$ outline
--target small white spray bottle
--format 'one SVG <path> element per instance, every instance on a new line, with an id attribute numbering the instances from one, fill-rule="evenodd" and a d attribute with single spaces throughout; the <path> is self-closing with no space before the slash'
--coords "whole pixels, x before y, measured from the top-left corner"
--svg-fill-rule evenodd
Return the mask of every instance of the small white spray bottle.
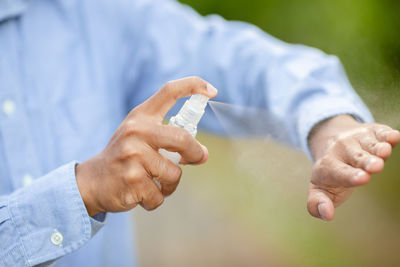
<path id="1" fill-rule="evenodd" d="M 197 126 L 203 115 L 208 102 L 209 98 L 200 94 L 192 95 L 185 103 L 176 116 L 171 117 L 168 124 L 182 128 L 189 132 L 194 138 L 197 133 Z M 159 149 L 159 153 L 173 162 L 178 165 L 181 158 L 180 154 L 176 152 L 171 152 L 164 149 Z"/>

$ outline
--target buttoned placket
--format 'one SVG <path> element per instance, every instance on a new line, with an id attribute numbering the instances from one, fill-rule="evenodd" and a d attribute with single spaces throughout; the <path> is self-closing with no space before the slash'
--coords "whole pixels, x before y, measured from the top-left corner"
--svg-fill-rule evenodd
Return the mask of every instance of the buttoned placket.
<path id="1" fill-rule="evenodd" d="M 4 151 L 6 163 L 11 180 L 12 185 L 14 190 L 31 184 L 36 176 L 39 175 L 38 164 L 33 142 L 29 130 L 28 118 L 26 116 L 21 93 L 22 77 L 18 76 L 19 72 L 15 69 L 18 66 L 17 57 L 7 54 L 8 63 L 5 62 L 5 57 L 0 55 L 0 78 L 2 82 L 0 85 L 0 128 Z"/>

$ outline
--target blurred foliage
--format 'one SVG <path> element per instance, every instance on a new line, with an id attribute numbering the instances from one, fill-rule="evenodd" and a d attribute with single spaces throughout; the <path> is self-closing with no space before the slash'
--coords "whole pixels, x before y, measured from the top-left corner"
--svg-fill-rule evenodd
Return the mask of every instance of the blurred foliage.
<path id="1" fill-rule="evenodd" d="M 238 0 L 222 1 L 204 0 L 200 1 L 188 0 L 181 0 L 193 7 L 203 15 L 217 13 L 230 20 L 241 20 L 255 24 L 270 34 L 290 43 L 299 43 L 319 48 L 327 53 L 337 55 L 342 61 L 354 86 L 375 113 L 378 120 L 390 123 L 395 127 L 400 127 L 400 120 L 388 119 L 381 115 L 389 113 L 393 116 L 400 112 L 397 99 L 400 99 L 399 89 L 400 85 L 400 21 L 399 17 L 400 7 L 400 0 L 337 0 L 333 1 L 309 0 L 252 0 L 242 1 Z M 385 104 L 378 102 L 385 100 Z M 392 102 L 388 105 L 387 101 Z"/>
<path id="2" fill-rule="evenodd" d="M 241 20 L 255 24 L 267 32 L 287 42 L 300 43 L 321 49 L 327 53 L 337 55 L 342 61 L 353 85 L 370 108 L 377 120 L 398 128 L 400 127 L 400 17 L 400 0 L 337 0 L 333 1 L 309 0 L 250 0 L 244 1 L 234 0 L 226 1 L 204 0 L 200 1 L 182 0 L 204 15 L 217 13 L 230 20 Z M 262 204 L 266 205 L 270 199 L 265 197 L 253 202 L 251 197 L 241 208 L 241 202 L 235 203 L 242 216 L 253 219 L 252 226 L 262 228 L 262 223 L 272 229 L 282 238 L 280 246 L 286 246 L 293 261 L 303 266 L 400 266 L 400 256 L 392 246 L 400 243 L 400 202 L 399 198 L 400 184 L 400 152 L 397 148 L 387 164 L 384 172 L 374 177 L 373 181 L 367 186 L 356 190 L 366 196 L 367 200 L 354 197 L 352 209 L 341 208 L 348 218 L 327 226 L 322 226 L 311 219 L 305 217 L 299 221 L 278 221 L 292 217 L 279 216 L 270 217 L 259 214 Z M 230 170 L 229 175 L 223 174 L 231 167 L 223 165 L 220 159 L 213 169 L 222 176 L 221 181 L 210 179 L 206 180 L 220 186 L 236 175 Z M 234 182 L 232 187 L 224 187 L 227 198 L 233 201 L 229 196 L 244 191 L 242 182 Z M 280 208 L 294 214 L 292 218 L 298 218 L 295 209 L 286 206 L 283 199 Z M 261 189 L 257 184 L 245 184 L 251 192 Z M 218 143 L 211 139 L 211 143 L 217 147 Z M 367 217 L 364 222 L 357 215 Z M 278 220 L 275 226 L 270 220 Z M 356 222 L 356 226 L 349 225 Z"/>
<path id="3" fill-rule="evenodd" d="M 253 236 L 256 242 L 263 243 L 266 255 L 272 255 L 275 266 L 330 266 L 334 267 L 361 266 L 400 266 L 400 257 L 398 250 L 400 235 L 398 207 L 399 199 L 398 195 L 399 187 L 391 187 L 384 184 L 381 179 L 390 179 L 391 173 L 386 171 L 386 177 L 379 177 L 373 180 L 370 185 L 354 192 L 350 200 L 336 210 L 335 220 L 329 224 L 311 217 L 306 210 L 307 190 L 311 164 L 302 153 L 277 144 L 260 140 L 228 140 L 202 134 L 198 139 L 209 148 L 210 158 L 207 164 L 194 168 L 189 166 L 185 167 L 184 188 L 192 187 L 210 207 L 219 206 L 222 214 L 228 214 L 243 225 L 242 231 Z M 379 187 L 387 191 L 380 194 L 374 193 L 371 189 Z M 390 159 L 389 169 L 398 167 Z M 381 203 L 382 198 L 388 203 Z M 258 266 L 271 266 L 267 264 Z"/>

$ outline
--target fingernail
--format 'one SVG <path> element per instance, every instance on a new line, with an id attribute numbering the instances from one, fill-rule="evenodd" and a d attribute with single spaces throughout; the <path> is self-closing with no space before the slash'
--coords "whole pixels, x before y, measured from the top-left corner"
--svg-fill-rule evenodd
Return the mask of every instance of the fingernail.
<path id="1" fill-rule="evenodd" d="M 358 182 L 359 179 L 366 174 L 364 171 L 360 170 L 360 172 L 359 170 L 353 178 L 354 182 Z"/>
<path id="2" fill-rule="evenodd" d="M 368 161 L 366 168 L 368 170 L 370 170 L 371 166 L 378 161 L 377 160 L 376 158 L 370 158 Z"/>
<path id="3" fill-rule="evenodd" d="M 208 150 L 206 146 L 205 148 L 205 146 L 201 144 L 202 149 L 204 154 L 203 155 L 203 159 L 198 163 L 201 164 L 207 161 L 208 157 Z"/>
<path id="4" fill-rule="evenodd" d="M 327 221 L 327 218 L 325 214 L 324 207 L 327 205 L 323 203 L 321 204 L 319 204 L 318 207 L 319 214 L 321 219 L 325 221 Z"/>
<path id="5" fill-rule="evenodd" d="M 209 92 L 214 95 L 217 94 L 218 91 L 217 90 L 214 86 L 209 83 L 208 82 L 207 87 L 208 92 Z"/>

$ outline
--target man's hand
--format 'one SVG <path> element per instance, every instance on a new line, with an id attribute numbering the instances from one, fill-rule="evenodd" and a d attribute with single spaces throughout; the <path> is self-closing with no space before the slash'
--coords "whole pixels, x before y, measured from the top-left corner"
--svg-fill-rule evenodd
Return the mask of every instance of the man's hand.
<path id="1" fill-rule="evenodd" d="M 78 186 L 89 215 L 93 216 L 102 212 L 120 212 L 130 210 L 139 204 L 148 210 L 153 210 L 162 204 L 164 197 L 173 193 L 178 185 L 182 171 L 179 167 L 157 152 L 161 148 L 180 153 L 182 157 L 182 162 L 190 164 L 204 163 L 208 157 L 208 150 L 203 146 L 185 130 L 174 126 L 162 125 L 163 119 L 167 112 L 176 102 L 179 98 L 186 97 L 192 94 L 202 94 L 211 98 L 217 94 L 217 90 L 208 83 L 198 77 L 192 77 L 169 82 L 159 91 L 145 102 L 131 111 L 116 131 L 106 147 L 101 153 L 86 161 L 76 166 L 76 177 Z M 162 191 L 153 180 L 154 176 L 162 186 Z"/>
<path id="2" fill-rule="evenodd" d="M 309 143 L 313 157 L 316 161 L 313 167 L 308 199 L 308 210 L 312 216 L 328 221 L 334 219 L 334 209 L 345 201 L 350 195 L 355 187 L 368 183 L 371 178 L 371 175 L 382 171 L 384 167 L 384 161 L 391 155 L 392 149 L 396 144 L 400 142 L 400 135 L 399 131 L 394 130 L 387 126 L 376 124 L 363 124 L 359 123 L 350 116 L 346 115 L 341 115 L 328 120 L 317 126 L 310 135 Z"/>

